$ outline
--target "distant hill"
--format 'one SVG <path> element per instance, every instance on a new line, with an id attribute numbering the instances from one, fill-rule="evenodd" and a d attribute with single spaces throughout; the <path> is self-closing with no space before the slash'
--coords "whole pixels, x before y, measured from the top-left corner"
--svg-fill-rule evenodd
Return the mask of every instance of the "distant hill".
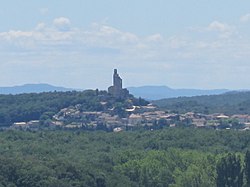
<path id="1" fill-rule="evenodd" d="M 153 103 L 157 105 L 161 108 L 167 110 L 173 111 L 178 113 L 195 112 L 208 114 L 215 113 L 223 113 L 228 115 L 237 114 L 250 114 L 250 91 L 241 91 L 237 92 L 235 91 L 233 92 L 229 92 L 224 94 L 218 95 L 203 96 L 185 97 L 174 98 L 164 99 L 153 101 Z"/>
<path id="2" fill-rule="evenodd" d="M 106 112 L 112 115 L 117 115 L 123 117 L 129 114 L 124 109 L 131 108 L 135 105 L 140 105 L 144 106 L 148 104 L 148 102 L 142 99 L 137 99 L 130 95 L 124 98 L 118 100 L 110 95 L 107 91 L 85 90 L 86 91 L 62 92 L 53 92 L 33 93 L 17 94 L 13 95 L 7 94 L 9 95 L 0 94 L 0 128 L 4 126 L 9 126 L 15 122 L 27 122 L 31 120 L 38 120 L 45 121 L 52 118 L 52 116 L 59 112 L 60 110 L 65 108 L 77 106 L 77 110 L 81 111 L 90 112 Z"/>
<path id="3" fill-rule="evenodd" d="M 0 94 L 13 94 L 30 93 L 40 93 L 45 92 L 62 91 L 71 91 L 75 89 L 73 89 L 67 88 L 54 86 L 47 84 L 25 84 L 25 85 L 9 87 L 0 87 Z"/>
<path id="4" fill-rule="evenodd" d="M 127 88 L 130 92 L 132 94 L 136 97 L 141 97 L 145 99 L 152 100 L 156 100 L 166 98 L 170 98 L 181 97 L 188 96 L 186 97 L 205 95 L 213 95 L 222 94 L 227 92 L 230 90 L 223 89 L 209 90 L 189 89 L 173 89 L 166 86 L 143 86 L 141 87 L 129 87 Z"/>

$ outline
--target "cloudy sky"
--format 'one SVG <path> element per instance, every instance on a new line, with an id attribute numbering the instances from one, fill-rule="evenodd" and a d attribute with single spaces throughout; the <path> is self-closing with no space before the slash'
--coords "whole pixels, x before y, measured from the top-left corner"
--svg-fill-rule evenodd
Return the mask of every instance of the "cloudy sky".
<path id="1" fill-rule="evenodd" d="M 217 88 L 240 89 L 250 89 L 250 0 L 244 0 L 118 0 L 23 0 L 0 0 L 0 86 L 10 86 L 28 83 L 46 83 L 73 88 L 97 88 L 104 89 L 111 84 L 113 69 L 116 68 L 123 79 L 124 86 L 161 85 L 165 85 L 175 88 L 190 88 L 211 89 Z"/>

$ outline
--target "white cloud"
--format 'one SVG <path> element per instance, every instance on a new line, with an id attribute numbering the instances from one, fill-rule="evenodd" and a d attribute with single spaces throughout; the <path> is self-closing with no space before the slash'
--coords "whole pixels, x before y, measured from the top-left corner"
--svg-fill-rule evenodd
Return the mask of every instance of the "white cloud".
<path id="1" fill-rule="evenodd" d="M 118 51 L 128 54 L 135 50 L 141 39 L 136 35 L 132 33 L 122 31 L 110 26 L 99 24 L 94 24 L 87 30 L 72 27 L 65 32 L 65 27 L 70 27 L 70 19 L 61 17 L 54 20 L 53 25 L 47 25 L 44 23 L 39 23 L 33 30 L 27 31 L 23 31 L 13 30 L 6 32 L 0 32 L 0 48 L 13 53 L 25 53 L 27 48 L 32 51 L 36 53 L 49 53 L 57 51 L 57 52 L 62 54 L 71 52 L 84 54 L 87 55 L 98 55 L 97 53 L 106 54 L 116 53 Z"/>
<path id="2" fill-rule="evenodd" d="M 241 29 L 225 23 L 215 21 L 205 27 L 191 30 L 167 38 L 158 33 L 146 36 L 140 36 L 134 33 L 128 32 L 103 23 L 94 23 L 87 29 L 75 28 L 67 17 L 56 18 L 52 23 L 40 23 L 33 29 L 25 31 L 21 30 L 13 30 L 5 32 L 0 32 L 0 58 L 7 62 L 15 61 L 15 66 L 20 63 L 19 67 L 26 66 L 27 70 L 23 72 L 23 76 L 32 70 L 41 72 L 32 75 L 39 79 L 47 81 L 47 76 L 42 72 L 51 71 L 50 79 L 58 79 L 58 82 L 65 79 L 65 74 L 71 72 L 78 75 L 68 76 L 71 85 L 78 81 L 83 80 L 83 76 L 87 77 L 97 70 L 95 69 L 100 69 L 100 74 L 96 75 L 102 80 L 102 72 L 106 67 L 106 71 L 115 67 L 120 68 L 120 67 L 134 71 L 143 67 L 148 74 L 156 72 L 153 77 L 158 80 L 158 73 L 167 69 L 169 71 L 168 76 L 172 76 L 173 81 L 178 76 L 193 76 L 194 68 L 198 69 L 197 74 L 206 74 L 207 70 L 218 71 L 218 66 L 214 65 L 220 62 L 222 67 L 235 67 L 242 66 L 247 62 L 250 57 L 249 51 L 250 39 L 249 35 L 241 35 L 242 38 L 237 37 L 234 33 L 236 29 Z M 151 76 L 140 78 L 142 83 L 146 80 L 151 81 Z M 171 77 L 166 78 L 166 72 L 162 72 L 162 79 L 171 79 Z M 12 72 L 13 67 L 10 63 L 8 71 Z M 134 80 L 128 77 L 132 84 Z M 67 29 L 60 29 L 66 25 Z M 224 38 L 222 36 L 228 34 L 228 37 Z M 79 77 L 74 81 L 74 76 Z M 191 74 L 186 75 L 186 71 Z M 38 75 L 45 76 L 40 78 Z M 29 79 L 28 76 L 26 81 L 27 83 Z M 240 61 L 243 65 L 239 65 Z M 7 63 L 4 64 L 2 70 Z M 88 70 L 92 67 L 92 71 Z M 16 75 L 16 71 L 12 76 Z"/>
<path id="3" fill-rule="evenodd" d="M 46 28 L 46 24 L 42 22 L 40 23 L 38 23 L 35 29 L 35 30 L 39 30 L 37 31 L 41 30 L 40 31 L 45 29 Z"/>
<path id="4" fill-rule="evenodd" d="M 61 31 L 66 31 L 70 30 L 70 27 L 71 23 L 69 19 L 64 17 L 60 17 L 55 19 L 54 19 L 53 23 L 56 28 Z"/>
<path id="5" fill-rule="evenodd" d="M 197 36 L 199 36 L 202 32 L 202 37 L 208 38 L 211 37 L 212 33 L 214 35 L 216 35 L 220 38 L 228 39 L 229 38 L 235 34 L 237 34 L 237 29 L 235 26 L 227 24 L 228 23 L 223 23 L 219 21 L 215 20 L 208 25 L 204 27 L 190 27 L 187 29 Z"/>
<path id="6" fill-rule="evenodd" d="M 84 35 L 88 35 L 92 39 L 93 43 L 95 41 L 99 43 L 100 42 L 104 44 L 105 43 L 108 45 L 112 45 L 119 44 L 117 45 L 124 44 L 130 44 L 138 42 L 139 38 L 135 34 L 127 32 L 122 31 L 110 26 L 105 25 L 96 23 L 95 22 L 92 26 L 91 30 L 87 31 L 84 32 Z"/>
<path id="7" fill-rule="evenodd" d="M 52 26 L 41 22 L 33 30 L 27 31 L 13 30 L 6 32 L 0 32 L 0 47 L 2 51 L 21 54 L 29 52 L 36 54 L 48 54 L 55 53 L 63 55 L 73 53 L 81 56 L 95 58 L 99 55 L 118 58 L 122 60 L 133 61 L 148 60 L 167 61 L 173 59 L 185 60 L 186 59 L 218 59 L 236 57 L 238 59 L 247 57 L 248 51 L 248 44 L 244 38 L 230 37 L 234 31 L 234 27 L 227 24 L 215 21 L 202 30 L 193 30 L 183 34 L 170 37 L 166 39 L 159 33 L 143 37 L 137 35 L 133 33 L 124 31 L 105 24 L 93 23 L 91 27 L 87 30 L 78 28 L 71 27 L 71 23 L 69 19 L 64 17 L 54 19 Z M 66 33 L 61 31 L 65 26 L 69 28 Z M 202 38 L 196 37 L 201 33 Z M 209 33 L 217 33 L 212 35 Z M 220 37 L 217 37 L 218 33 Z"/>
<path id="8" fill-rule="evenodd" d="M 249 14 L 243 15 L 240 19 L 240 21 L 243 23 L 250 21 L 250 13 L 247 13 Z"/>
<path id="9" fill-rule="evenodd" d="M 172 36 L 174 37 L 170 37 L 168 41 L 169 43 L 170 48 L 177 49 L 185 47 L 189 44 L 188 43 L 186 39 L 176 36 Z"/>
<path id="10" fill-rule="evenodd" d="M 219 32 L 219 36 L 222 38 L 228 38 L 234 34 L 235 32 L 235 28 L 232 26 L 228 25 L 228 24 L 217 21 L 214 21 L 208 25 L 207 29 L 208 31 Z"/>
<path id="11" fill-rule="evenodd" d="M 31 37 L 33 33 L 31 31 L 25 32 L 27 31 L 23 31 L 17 30 L 18 31 L 12 30 L 8 31 L 10 32 L 4 32 L 0 33 L 0 36 L 5 39 L 8 40 L 15 40 L 16 38 L 27 37 Z"/>
<path id="12" fill-rule="evenodd" d="M 162 35 L 158 33 L 158 34 L 151 35 L 147 37 L 147 41 L 152 42 L 162 42 L 163 40 L 163 39 Z"/>
<path id="13" fill-rule="evenodd" d="M 227 32 L 227 31 L 231 30 L 230 26 L 224 23 L 222 23 L 218 21 L 213 21 L 215 22 L 210 23 L 208 27 L 208 30 L 223 32 Z"/>

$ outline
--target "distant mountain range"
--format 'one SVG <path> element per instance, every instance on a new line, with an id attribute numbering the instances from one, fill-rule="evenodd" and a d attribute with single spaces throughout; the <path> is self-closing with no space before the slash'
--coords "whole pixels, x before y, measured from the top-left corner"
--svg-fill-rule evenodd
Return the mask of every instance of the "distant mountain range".
<path id="1" fill-rule="evenodd" d="M 193 89 L 173 89 L 166 86 L 144 86 L 140 87 L 129 87 L 128 90 L 136 97 L 141 97 L 145 99 L 152 100 L 156 100 L 166 98 L 185 97 L 183 96 L 189 97 L 193 96 L 210 95 L 216 95 L 225 93 L 229 91 L 230 90 L 224 89 L 207 90 Z"/>
<path id="2" fill-rule="evenodd" d="M 75 89 L 73 89 L 67 88 L 54 86 L 47 84 L 25 84 L 25 85 L 9 87 L 0 87 L 0 94 L 13 94 L 30 93 L 38 93 L 45 92 L 62 91 L 71 91 Z"/>
<path id="3" fill-rule="evenodd" d="M 230 90 L 224 89 L 209 90 L 189 89 L 173 89 L 166 86 L 143 86 L 141 87 L 128 87 L 129 92 L 135 96 L 135 97 L 139 97 L 150 100 L 156 100 L 166 98 L 172 98 L 185 96 L 189 97 L 190 96 L 211 95 L 213 95 L 222 94 L 227 92 Z M 0 87 L 0 94 L 10 94 L 31 93 L 51 92 L 55 91 L 68 91 L 77 90 L 75 89 L 68 88 L 53 86 L 54 85 L 44 84 L 25 84 L 25 85 L 9 87 Z M 78 91 L 81 89 L 77 89 Z"/>

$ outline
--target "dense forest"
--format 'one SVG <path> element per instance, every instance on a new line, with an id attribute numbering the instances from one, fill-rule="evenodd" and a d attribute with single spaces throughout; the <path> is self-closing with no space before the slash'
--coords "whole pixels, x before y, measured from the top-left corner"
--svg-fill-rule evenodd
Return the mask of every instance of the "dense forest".
<path id="1" fill-rule="evenodd" d="M 129 107 L 132 105 L 146 105 L 148 102 L 142 99 L 138 99 L 130 95 L 126 98 L 120 99 L 115 99 L 105 91 L 93 90 L 87 90 L 82 92 L 73 91 L 63 92 L 56 92 L 34 93 L 27 94 L 9 95 L 0 95 L 0 126 L 9 126 L 15 122 L 26 122 L 32 120 L 36 120 L 50 118 L 62 109 L 70 106 L 74 106 L 80 103 L 83 107 L 82 106 L 81 110 L 86 111 L 100 111 L 104 110 L 103 106 L 100 102 L 106 102 L 106 106 L 111 108 L 116 107 L 115 111 L 119 112 L 119 109 Z"/>
<path id="2" fill-rule="evenodd" d="M 74 130 L 70 131 L 62 130 L 50 130 L 26 131 L 10 130 L 0 131 L 0 187 L 106 187 L 126 186 L 167 187 L 250 187 L 250 131 L 197 129 L 177 127 L 175 128 L 165 127 L 160 130 L 140 130 L 119 132 L 89 131 Z M 115 99 L 105 91 L 93 90 L 88 90 L 83 92 L 54 92 L 34 94 L 0 95 L 0 126 L 8 126 L 15 122 L 50 118 L 63 108 L 81 104 L 81 111 L 102 111 L 112 107 L 118 115 L 124 109 L 133 105 L 145 105 L 149 103 L 142 99 L 136 99 L 131 94 L 128 98 L 120 99 Z M 213 113 L 238 114 L 250 112 L 250 92 L 242 92 L 213 96 L 205 96 L 162 100 L 154 102 L 164 109 L 181 113 L 190 111 L 202 113 Z"/>
<path id="3" fill-rule="evenodd" d="M 177 128 L 172 129 L 168 128 L 160 131 L 131 131 L 115 133 L 109 133 L 101 131 L 89 132 L 85 131 L 39 131 L 35 132 L 15 131 L 0 131 L 0 186 L 17 187 L 101 187 L 110 186 L 128 187 L 132 186 L 161 187 L 225 187 L 223 186 L 233 187 L 248 186 L 250 183 L 250 154 L 248 151 L 250 148 L 250 132 L 202 130 L 187 128 L 183 129 Z"/>
<path id="4" fill-rule="evenodd" d="M 153 103 L 157 105 L 163 109 L 172 111 L 178 113 L 194 112 L 207 114 L 216 113 L 223 113 L 228 115 L 237 114 L 250 114 L 250 92 L 229 92 L 229 93 L 218 95 L 203 96 L 187 97 L 183 97 L 153 101 Z"/>

